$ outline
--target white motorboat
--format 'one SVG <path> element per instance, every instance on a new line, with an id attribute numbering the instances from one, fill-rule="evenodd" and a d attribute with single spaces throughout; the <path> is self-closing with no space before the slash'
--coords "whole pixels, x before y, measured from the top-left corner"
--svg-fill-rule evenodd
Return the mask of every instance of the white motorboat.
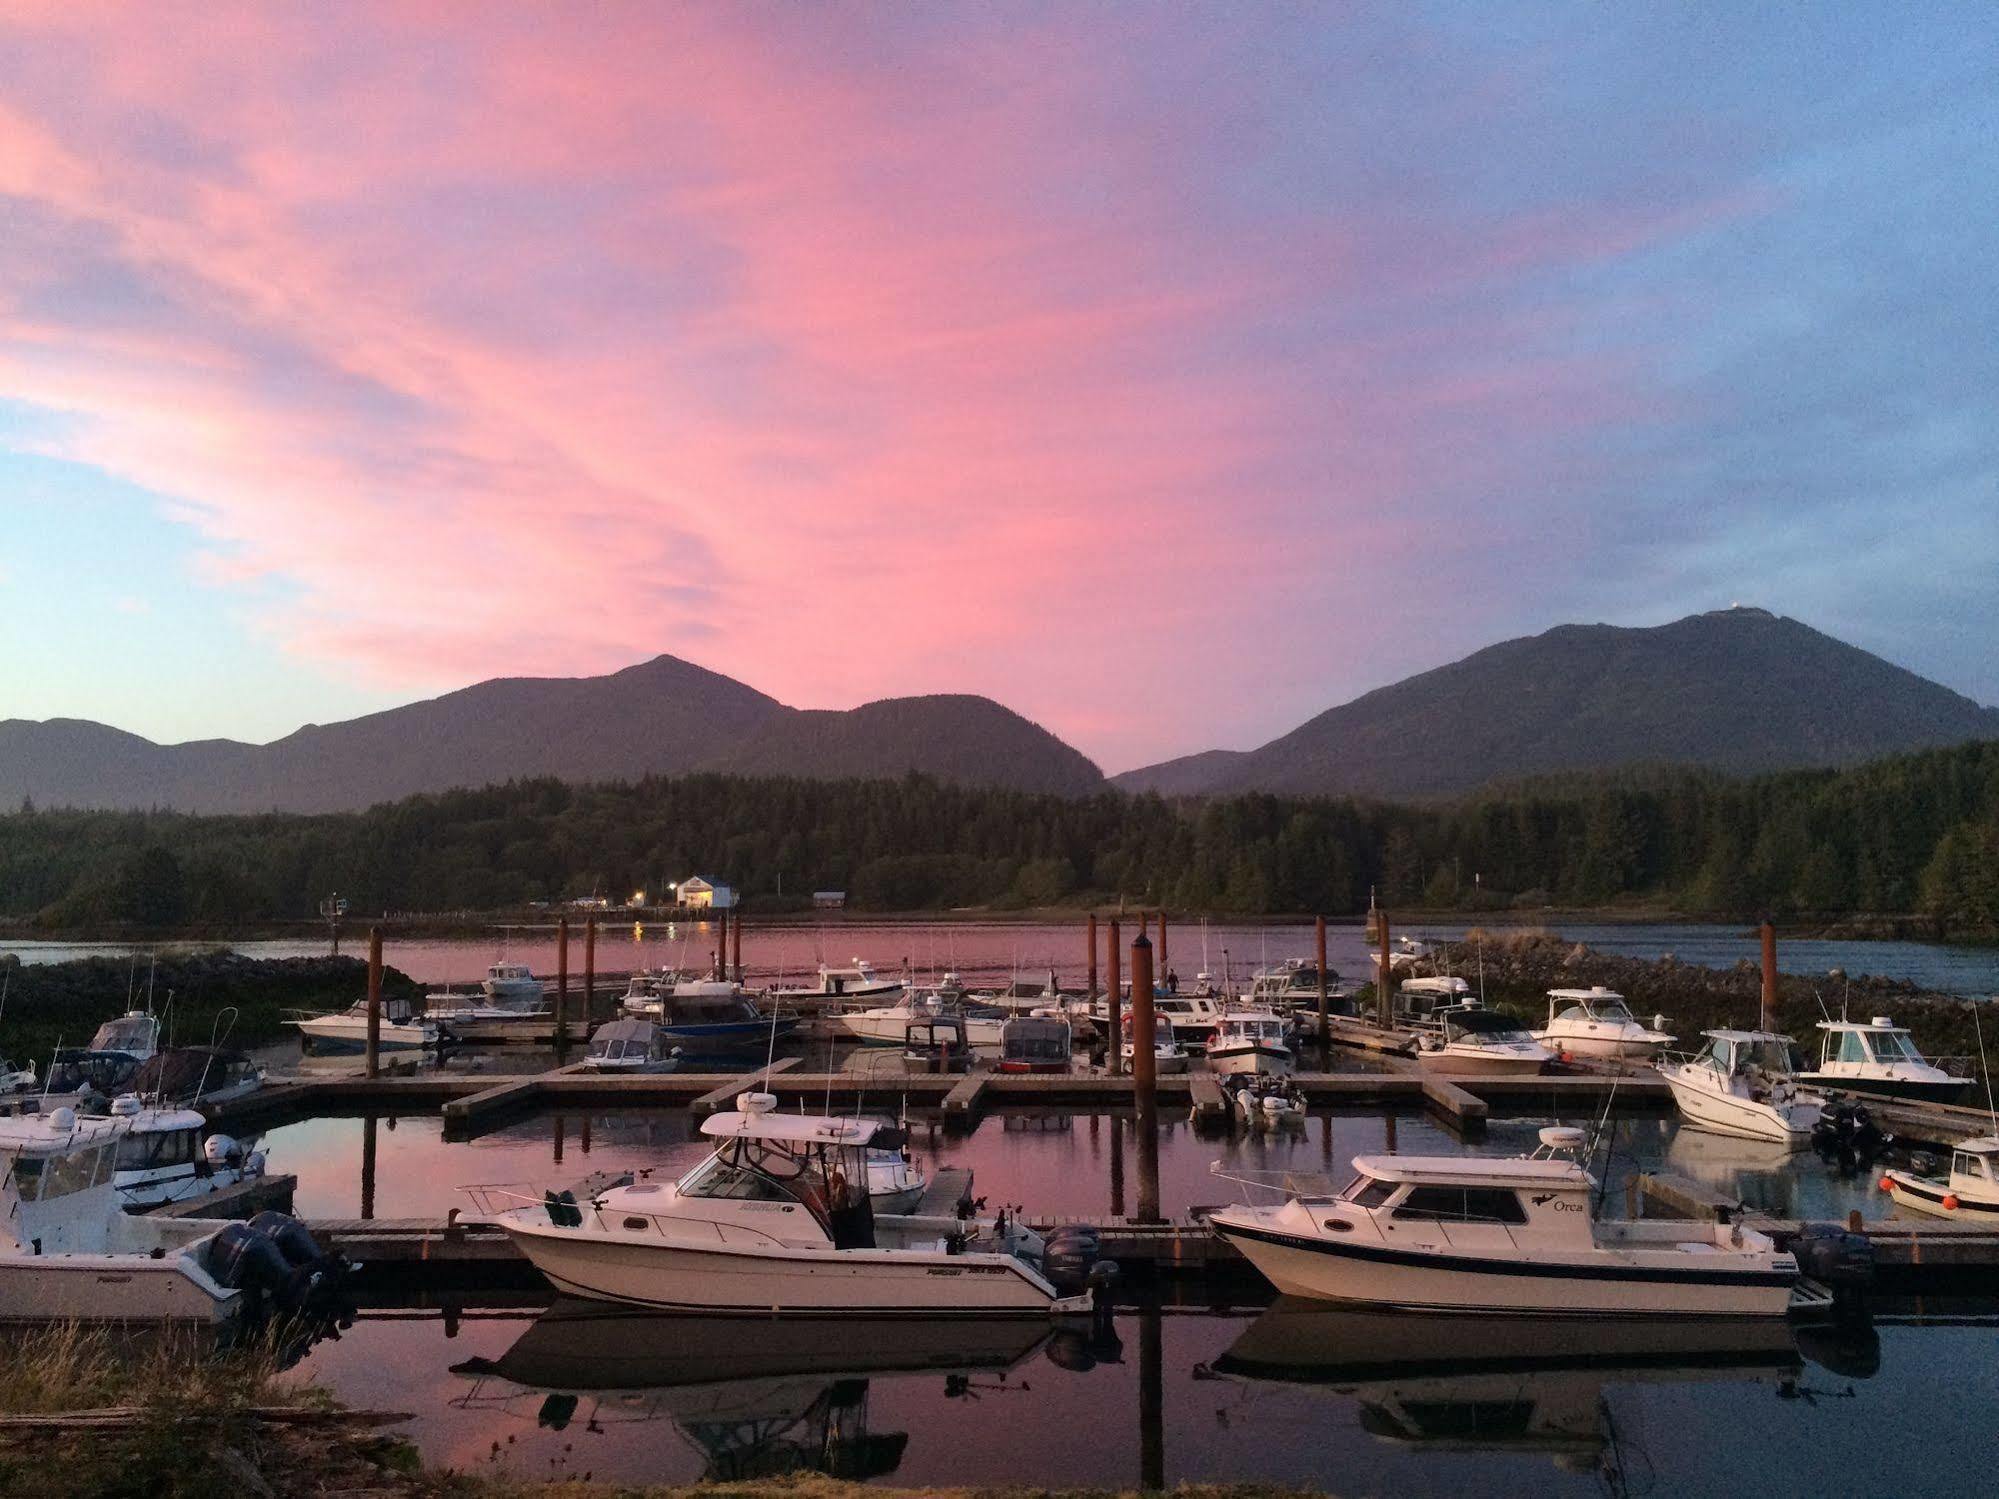
<path id="1" fill-rule="evenodd" d="M 1954 1077 L 1928 1062 L 1914 1044 L 1909 1032 L 1886 1016 L 1876 1016 L 1866 1023 L 1843 1020 L 1821 1022 L 1822 1042 L 1818 1068 L 1801 1074 L 1798 1081 L 1806 1086 L 1949 1104 L 1960 1103 L 1973 1084 L 1971 1079 Z"/>
<path id="2" fill-rule="evenodd" d="M 1476 996 L 1467 980 L 1454 976 L 1429 976 L 1404 980 L 1398 985 L 1395 998 L 1395 1014 L 1401 1023 L 1417 1028 L 1433 1023 L 1433 1016 L 1439 1010 L 1476 1002 Z"/>
<path id="3" fill-rule="evenodd" d="M 1556 989 L 1548 991 L 1549 1009 L 1546 1027 L 1533 1033 L 1536 1040 L 1558 1055 L 1622 1062 L 1653 1062 L 1676 1038 L 1665 1031 L 1665 1017 L 1656 1015 L 1650 1028 L 1634 1017 L 1622 995 L 1600 985 L 1585 989 Z"/>
<path id="4" fill-rule="evenodd" d="M 13 1061 L 0 1057 L 0 1099 L 36 1092 L 39 1086 L 39 1078 L 32 1061 L 17 1066 Z"/>
<path id="5" fill-rule="evenodd" d="M 1553 1056 L 1516 1019 L 1474 1001 L 1438 1010 L 1432 1016 L 1434 1027 L 1419 1033 L 1416 1060 L 1425 1071 L 1447 1076 L 1493 1077 L 1535 1075 L 1543 1071 Z"/>
<path id="6" fill-rule="evenodd" d="M 1206 1048 L 1209 1071 L 1225 1076 L 1244 1074 L 1288 1075 L 1293 1069 L 1295 1056 L 1289 1040 L 1288 1022 L 1270 1010 L 1240 1009 L 1223 1013 Z"/>
<path id="7" fill-rule="evenodd" d="M 1181 1043 L 1172 1020 L 1168 1015 L 1154 1013 L 1154 1068 L 1157 1075 L 1184 1074 L 1189 1068 L 1191 1060 L 1188 1048 Z M 1126 1071 L 1130 1071 L 1136 1056 L 1136 1046 L 1132 1036 L 1130 1016 L 1128 1010 L 1124 1017 L 1120 1052 Z"/>
<path id="8" fill-rule="evenodd" d="M 927 1176 L 916 1163 L 906 1147 L 872 1147 L 867 1152 L 867 1174 L 869 1195 L 875 1214 L 908 1215 L 918 1205 L 928 1185 Z"/>
<path id="9" fill-rule="evenodd" d="M 127 1117 L 84 1118 L 64 1107 L 48 1114 L 0 1121 L 0 1321 L 183 1322 L 209 1325 L 230 1320 L 242 1309 L 243 1293 L 222 1284 L 210 1271 L 209 1249 L 221 1225 L 211 1221 L 125 1213 L 113 1182 L 119 1146 L 131 1127 Z"/>
<path id="10" fill-rule="evenodd" d="M 305 1016 L 285 1022 L 298 1028 L 305 1049 L 327 1053 L 365 1050 L 368 1033 L 368 1007 L 364 998 L 346 1010 L 323 1015 Z M 377 1046 L 382 1050 L 432 1049 L 439 1043 L 440 1029 L 432 1018 L 416 1018 L 407 999 L 383 999 Z"/>
<path id="11" fill-rule="evenodd" d="M 1318 1000 L 1319 970 L 1316 963 L 1298 959 L 1292 959 L 1253 974 L 1248 988 L 1243 992 L 1242 999 L 1249 1007 L 1273 1010 L 1281 1015 L 1316 1011 Z M 1338 994 L 1342 984 L 1339 974 L 1328 967 L 1325 976 L 1329 999 Z"/>
<path id="12" fill-rule="evenodd" d="M 1944 1176 L 1921 1175 L 1911 1170 L 1889 1169 L 1881 1177 L 1880 1186 L 1898 1206 L 1933 1216 L 1974 1222 L 1999 1223 L 1999 1137 L 1987 1136 L 1962 1141 L 1953 1147 L 1949 1172 Z"/>
<path id="13" fill-rule="evenodd" d="M 1212 990 L 1197 987 L 1193 992 L 1167 993 L 1154 989 L 1154 1017 L 1164 1017 L 1172 1022 L 1177 1040 L 1190 1048 L 1205 1048 L 1229 1007 L 1225 998 Z M 1092 1019 L 1102 1025 L 1108 1026 L 1109 1013 L 1107 996 L 1098 995 L 1088 1011 Z M 1121 1014 L 1130 1011 L 1128 986 L 1121 1002 Z"/>
<path id="14" fill-rule="evenodd" d="M 1765 1031 L 1714 1030 L 1704 1033 L 1708 1044 L 1693 1059 L 1660 1063 L 1659 1070 L 1671 1088 L 1677 1106 L 1689 1125 L 1726 1134 L 1782 1143 L 1795 1150 L 1808 1147 L 1821 1112 L 1821 1099 L 1797 1087 L 1789 1037 Z"/>
<path id="15" fill-rule="evenodd" d="M 111 1116 L 124 1120 L 128 1126 L 117 1142 L 112 1180 L 121 1204 L 130 1210 L 142 1210 L 170 1203 L 186 1202 L 264 1175 L 266 1161 L 254 1141 L 243 1142 L 225 1134 L 209 1134 L 205 1115 L 194 1109 L 147 1107 L 136 1095 L 124 1095 L 112 1102 Z"/>
<path id="16" fill-rule="evenodd" d="M 1542 1148 L 1528 1158 L 1373 1156 L 1355 1158 L 1355 1180 L 1337 1196 L 1291 1196 L 1277 1207 L 1232 1206 L 1211 1213 L 1210 1224 L 1285 1295 L 1440 1312 L 1469 1312 L 1588 1318 L 1783 1316 L 1798 1276 L 1796 1260 L 1766 1236 L 1738 1225 L 1666 1220 L 1597 1222 L 1590 1209 L 1595 1180 L 1570 1154 L 1584 1142 L 1580 1129 L 1551 1127 L 1542 1131 Z"/>
<path id="17" fill-rule="evenodd" d="M 127 1090 L 154 1103 L 189 1107 L 215 1105 L 245 1097 L 263 1087 L 266 1077 L 264 1066 L 245 1053 L 212 1046 L 167 1048 L 136 1069 Z"/>
<path id="18" fill-rule="evenodd" d="M 915 994 L 894 1005 L 839 1013 L 831 1019 L 845 1033 L 866 1044 L 887 1045 L 905 1045 L 910 1025 L 940 1018 L 954 1012 L 934 996 Z M 973 1013 L 963 1015 L 964 1041 L 973 1048 L 997 1049 L 1002 1046 L 1007 1018 L 999 1014 L 983 1016 Z"/>
<path id="19" fill-rule="evenodd" d="M 490 966 L 480 989 L 491 1005 L 514 1012 L 531 1011 L 545 1006 L 545 982 L 533 975 L 529 966 L 525 964 L 501 961 Z"/>
<path id="20" fill-rule="evenodd" d="M 1038 1268 L 1042 1242 L 1005 1214 L 989 1226 L 950 1218 L 875 1216 L 868 1188 L 868 1151 L 899 1146 L 895 1131 L 873 1120 L 776 1114 L 772 1095 L 746 1092 L 735 1110 L 710 1117 L 701 1128 L 717 1149 L 673 1184 L 647 1182 L 609 1189 L 585 1204 L 532 1200 L 489 1214 L 555 1287 L 563 1293 L 648 1307 L 718 1313 L 823 1315 L 1030 1316 L 1082 1308 L 1086 1301 L 1063 1302 Z M 499 1189 L 474 1189 L 483 1207 Z"/>
<path id="21" fill-rule="evenodd" d="M 856 957 L 850 965 L 843 967 L 819 966 L 816 984 L 806 987 L 781 987 L 771 990 L 768 997 L 772 1004 L 797 1012 L 812 1012 L 830 1007 L 866 1003 L 884 1005 L 900 999 L 908 988 L 902 979 L 880 977 L 868 962 Z"/>
<path id="22" fill-rule="evenodd" d="M 676 1070 L 680 1062 L 680 1049 L 670 1044 L 659 1026 L 648 1020 L 626 1017 L 605 1022 L 592 1034 L 585 1059 L 585 1068 L 591 1072 L 621 1074 L 657 1074 Z"/>
<path id="23" fill-rule="evenodd" d="M 121 1016 L 104 1022 L 95 1033 L 86 1050 L 101 1055 L 121 1055 L 141 1064 L 157 1054 L 161 1025 L 154 1015 L 141 1011 L 131 1011 Z"/>

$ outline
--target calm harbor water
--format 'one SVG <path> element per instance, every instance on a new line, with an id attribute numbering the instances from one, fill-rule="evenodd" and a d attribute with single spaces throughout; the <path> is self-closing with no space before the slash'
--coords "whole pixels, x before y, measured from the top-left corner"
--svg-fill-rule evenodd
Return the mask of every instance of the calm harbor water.
<path id="1" fill-rule="evenodd" d="M 906 1485 L 994 1482 L 1094 1485 L 1261 1479 L 1354 1494 L 1870 1494 L 1982 1490 L 1990 1475 L 1989 1394 L 1999 1363 L 1995 1306 L 1898 1306 L 1872 1330 L 1511 1325 L 1375 1316 L 1284 1304 L 1123 1310 L 1110 1342 L 1033 1327 L 771 1323 L 652 1318 L 582 1305 L 484 1305 L 476 1297 L 447 1316 L 435 1308 L 377 1308 L 307 1357 L 299 1370 L 352 1402 L 415 1412 L 412 1434 L 431 1463 L 518 1476 L 678 1482 L 812 1469 Z M 690 1164 L 702 1153 L 683 1114 L 638 1112 L 529 1118 L 469 1142 L 445 1143 L 437 1119 L 320 1119 L 281 1126 L 266 1137 L 274 1169 L 299 1173 L 302 1215 L 340 1216 L 438 1214 L 464 1183 L 569 1181 L 596 1169 Z M 916 1135 L 925 1164 L 971 1166 L 980 1193 L 1057 1216 L 1126 1210 L 1135 1171 L 1130 1123 L 1105 1116 L 990 1116 L 966 1137 Z M 1496 1120 L 1486 1141 L 1465 1147 L 1423 1116 L 1316 1115 L 1301 1133 L 1201 1138 L 1181 1119 L 1162 1123 L 1159 1170 L 1165 1211 L 1230 1200 L 1241 1190 L 1208 1171 L 1342 1171 L 1349 1155 L 1375 1150 L 1521 1152 L 1544 1120 Z M 1850 1205 L 1884 1211 L 1865 1181 L 1843 1181 L 1820 1162 L 1681 1131 L 1668 1119 L 1624 1122 L 1608 1178 L 1662 1162 L 1784 1214 L 1842 1215 Z M 363 1140 L 373 1132 L 374 1182 L 362 1183 Z"/>
<path id="2" fill-rule="evenodd" d="M 1057 970 L 1066 981 L 1080 986 L 1088 959 L 1083 924 L 842 920 L 749 924 L 743 954 L 751 983 L 810 981 L 818 964 L 866 959 L 884 972 L 897 972 L 907 962 L 925 976 L 952 969 L 973 982 Z M 1785 939 L 1779 963 L 1789 974 L 1824 974 L 1832 970 L 1907 980 L 1931 989 L 1970 996 L 1999 995 L 1999 947 L 1903 942 L 1835 942 Z M 1309 924 L 1186 923 L 1169 926 L 1169 963 L 1186 979 L 1203 970 L 1242 976 L 1268 963 L 1311 955 L 1314 937 Z M 502 954 L 553 975 L 557 956 L 553 928 L 516 927 L 481 938 L 391 940 L 386 960 L 422 983 L 471 983 Z M 1733 925 L 1554 923 L 1562 936 L 1605 952 L 1646 959 L 1672 954 L 1686 962 L 1721 967 L 1760 957 L 1755 933 Z M 713 949 L 716 929 L 708 923 L 607 921 L 599 932 L 598 967 L 605 972 L 660 966 L 706 967 Z M 20 942 L 0 944 L 27 962 L 132 953 L 129 945 Z M 1329 961 L 1342 972 L 1358 979 L 1372 974 L 1360 927 L 1329 928 Z M 266 941 L 235 944 L 251 956 L 282 957 L 324 953 L 324 941 Z M 1463 925 L 1414 923 L 1398 930 L 1418 937 L 1457 938 L 1467 930 Z M 363 951 L 362 927 L 350 926 L 345 950 Z M 572 935 L 571 972 L 581 974 L 581 937 Z"/>

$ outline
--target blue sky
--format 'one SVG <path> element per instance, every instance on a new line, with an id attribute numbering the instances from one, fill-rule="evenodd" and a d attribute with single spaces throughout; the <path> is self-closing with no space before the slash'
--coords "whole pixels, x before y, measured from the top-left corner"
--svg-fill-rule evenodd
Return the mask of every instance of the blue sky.
<path id="1" fill-rule="evenodd" d="M 358 6 L 337 25 L 289 8 L 242 9 L 225 28 L 169 13 L 24 6 L 0 28 L 0 716 L 98 718 L 157 738 L 266 737 L 504 673 L 591 673 L 672 651 L 808 707 L 941 689 L 989 692 L 1117 768 L 1203 747 L 1255 745 L 1337 701 L 1503 638 L 1581 619 L 1645 625 L 1741 600 L 1795 616 L 1989 703 L 1999 701 L 1999 336 L 1999 29 L 1981 6 L 1826 6 L 874 7 L 437 11 Z"/>

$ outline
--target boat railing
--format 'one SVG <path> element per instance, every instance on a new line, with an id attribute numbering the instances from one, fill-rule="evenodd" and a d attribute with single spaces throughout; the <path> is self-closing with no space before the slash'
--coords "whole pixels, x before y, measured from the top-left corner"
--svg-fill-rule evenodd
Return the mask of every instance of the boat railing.
<path id="1" fill-rule="evenodd" d="M 1322 1173 L 1290 1171 L 1262 1171 L 1250 1169 L 1225 1171 L 1221 1160 L 1211 1162 L 1210 1175 L 1220 1180 L 1231 1181 L 1247 1188 L 1303 1199 L 1331 1199 L 1338 1196 L 1338 1188 L 1332 1178 Z"/>

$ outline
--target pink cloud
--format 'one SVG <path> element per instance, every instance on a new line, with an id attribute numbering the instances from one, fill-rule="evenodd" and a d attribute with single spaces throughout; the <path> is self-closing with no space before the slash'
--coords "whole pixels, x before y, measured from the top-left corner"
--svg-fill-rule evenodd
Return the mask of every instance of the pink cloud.
<path id="1" fill-rule="evenodd" d="M 1299 207 L 1246 215 L 1192 169 L 1205 119 L 1082 26 L 989 18 L 966 33 L 893 36 L 782 10 L 356 10 L 333 29 L 298 11 L 239 12 L 209 27 L 162 8 L 108 15 L 65 5 L 11 20 L 0 77 L 0 186 L 101 268 L 97 284 L 39 252 L 0 250 L 0 396 L 76 415 L 56 450 L 156 490 L 212 545 L 204 582 L 285 581 L 264 622 L 301 653 L 411 689 L 503 672 L 598 670 L 673 649 L 801 704 L 843 704 L 900 691 L 986 690 L 1120 764 L 1174 738 L 1248 740 L 1161 704 L 1206 697 L 1227 721 L 1273 692 L 1242 665 L 1248 640 L 1281 643 L 1268 668 L 1298 693 L 1322 676 L 1327 642 L 1291 637 L 1337 619 L 1378 558 L 1413 546 L 1405 513 L 1448 487 L 1508 476 L 1483 436 L 1558 435 L 1647 405 L 1649 394 L 1615 355 L 1550 356 L 1546 319 L 1470 311 L 1341 330 L 1349 309 L 1427 305 L 1498 272 L 1623 254 L 1701 222 L 1702 206 L 1529 214 L 1488 223 L 1359 223 Z M 92 316 L 110 286 L 133 302 L 127 319 Z"/>

